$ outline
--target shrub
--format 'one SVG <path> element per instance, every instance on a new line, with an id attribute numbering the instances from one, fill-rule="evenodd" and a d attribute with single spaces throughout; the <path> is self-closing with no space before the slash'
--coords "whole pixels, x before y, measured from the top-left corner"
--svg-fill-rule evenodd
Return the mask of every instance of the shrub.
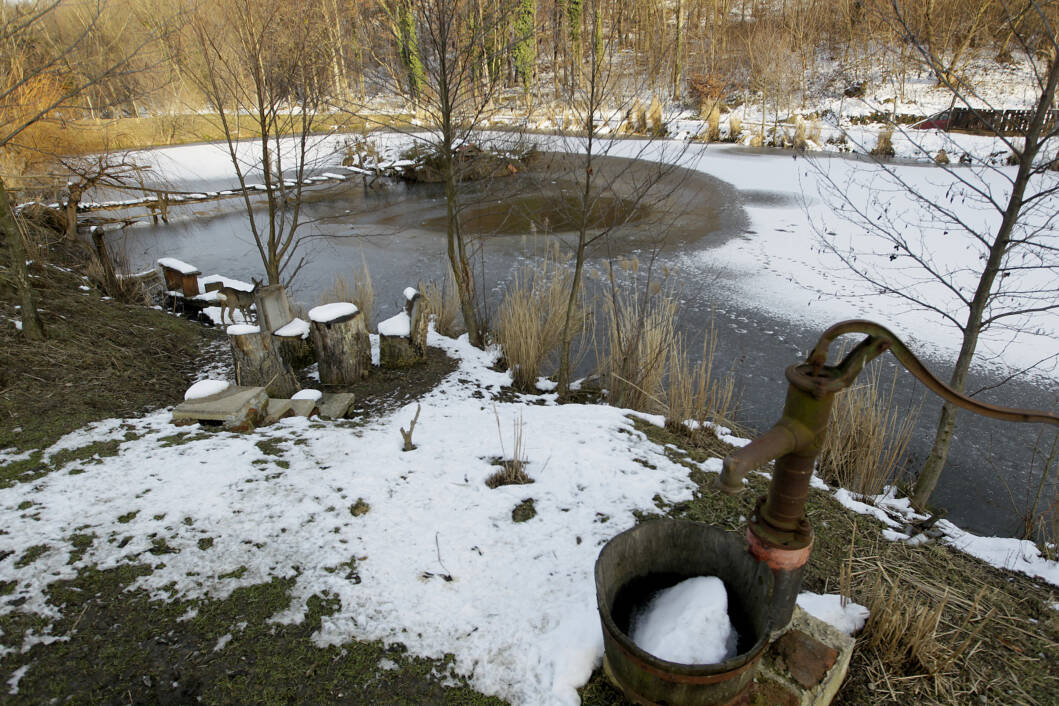
<path id="1" fill-rule="evenodd" d="M 372 312 L 374 304 L 374 295 L 373 282 L 365 259 L 362 252 L 362 263 L 359 273 L 352 273 L 352 283 L 344 275 L 335 275 L 330 288 L 322 296 L 321 303 L 332 302 L 351 302 L 356 305 L 362 316 L 366 326 L 372 327 Z"/>
<path id="2" fill-rule="evenodd" d="M 720 114 L 718 107 L 714 106 L 710 112 L 708 118 L 708 128 L 707 137 L 708 141 L 713 142 L 719 141 L 720 137 L 720 130 L 719 126 Z"/>
<path id="3" fill-rule="evenodd" d="M 729 119 L 729 140 L 735 142 L 739 140 L 742 132 L 742 120 L 733 114 Z"/>

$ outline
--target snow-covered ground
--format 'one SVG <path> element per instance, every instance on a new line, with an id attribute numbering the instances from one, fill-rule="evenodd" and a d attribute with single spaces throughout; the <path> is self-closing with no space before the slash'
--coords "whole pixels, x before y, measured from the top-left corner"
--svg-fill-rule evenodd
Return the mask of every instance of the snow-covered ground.
<path id="1" fill-rule="evenodd" d="M 41 479 L 0 490 L 0 507 L 7 518 L 0 544 L 0 579 L 16 585 L 0 611 L 24 610 L 55 618 L 58 608 L 45 602 L 44 587 L 91 565 L 106 568 L 127 564 L 162 541 L 173 553 L 135 583 L 162 598 L 225 596 L 237 587 L 280 577 L 294 578 L 291 606 L 273 620 L 302 621 L 309 597 L 325 591 L 342 602 L 313 638 L 321 646 L 357 639 L 404 643 L 415 656 L 455 655 L 454 668 L 480 690 L 522 704 L 577 704 L 576 691 L 602 659 L 602 639 L 595 603 L 593 564 L 603 543 L 635 522 L 632 511 L 655 509 L 655 497 L 671 503 L 691 498 L 689 471 L 633 427 L 628 411 L 606 406 L 556 405 L 551 393 L 511 402 L 488 401 L 511 377 L 491 369 L 497 354 L 430 333 L 430 342 L 458 359 L 459 367 L 419 401 L 423 410 L 414 431 L 415 451 L 403 452 L 400 430 L 415 413 L 411 405 L 358 426 L 293 418 L 248 434 L 220 433 L 181 440 L 167 410 L 134 420 L 107 420 L 66 436 L 45 452 L 47 456 L 102 440 L 120 440 L 117 455 L 69 465 Z M 1005 565 L 1017 554 L 1013 567 L 1059 584 L 1059 565 L 1030 555 L 1030 543 L 1010 541 L 1000 548 L 939 524 L 947 542 Z M 511 455 L 511 421 L 520 419 L 531 484 L 487 488 L 494 458 Z M 864 619 L 862 609 L 806 595 L 803 604 L 851 631 Z M 75 561 L 73 534 L 95 534 L 94 543 Z M 511 511 L 532 497 L 535 516 L 516 523 Z M 23 567 L 16 564 L 25 548 L 41 544 L 48 550 Z M 62 639 L 46 630 L 30 635 L 28 644 Z M 719 459 L 702 463 L 703 470 L 718 472 Z"/>

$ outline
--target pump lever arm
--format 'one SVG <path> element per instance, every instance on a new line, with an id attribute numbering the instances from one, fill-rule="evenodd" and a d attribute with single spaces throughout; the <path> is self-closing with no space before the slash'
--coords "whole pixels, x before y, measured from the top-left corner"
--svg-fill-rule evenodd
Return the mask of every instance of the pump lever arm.
<path id="1" fill-rule="evenodd" d="M 954 390 L 934 376 L 897 336 L 883 326 L 867 320 L 848 320 L 834 325 L 824 332 L 807 359 L 807 364 L 818 372 L 825 368 L 829 345 L 840 336 L 852 333 L 863 333 L 869 335 L 844 358 L 838 367 L 841 372 L 840 376 L 828 380 L 827 388 L 820 392 L 834 392 L 849 386 L 868 361 L 889 350 L 906 369 L 929 389 L 943 399 L 961 408 L 981 415 L 1006 421 L 1046 423 L 1059 426 L 1059 415 L 1041 411 L 1012 408 L 977 401 Z"/>

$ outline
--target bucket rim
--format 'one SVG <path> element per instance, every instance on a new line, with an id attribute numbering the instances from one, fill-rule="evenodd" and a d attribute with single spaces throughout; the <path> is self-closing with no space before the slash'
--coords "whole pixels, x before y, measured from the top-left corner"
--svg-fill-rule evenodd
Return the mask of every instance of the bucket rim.
<path id="1" fill-rule="evenodd" d="M 762 633 L 750 649 L 722 662 L 697 664 L 688 664 L 664 660 L 644 650 L 635 644 L 629 635 L 618 627 L 613 618 L 611 607 L 600 589 L 602 568 L 601 563 L 604 554 L 614 541 L 621 537 L 641 531 L 645 528 L 662 523 L 691 526 L 732 537 L 742 536 L 738 533 L 730 532 L 709 524 L 692 520 L 668 518 L 658 518 L 642 522 L 612 537 L 601 549 L 597 557 L 594 568 L 597 598 L 597 607 L 605 632 L 623 649 L 650 671 L 663 678 L 669 675 L 679 677 L 674 680 L 689 683 L 712 683 L 713 677 L 741 672 L 757 661 L 769 643 L 772 629 L 771 615 L 766 620 Z M 765 570 L 772 594 L 773 575 L 766 565 L 748 552 L 748 557 Z"/>

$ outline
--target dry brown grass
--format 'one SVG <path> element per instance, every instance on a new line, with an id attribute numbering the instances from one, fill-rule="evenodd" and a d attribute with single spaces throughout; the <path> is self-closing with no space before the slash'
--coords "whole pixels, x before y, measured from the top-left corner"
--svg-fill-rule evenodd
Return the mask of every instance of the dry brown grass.
<path id="1" fill-rule="evenodd" d="M 617 285 L 605 299 L 603 314 L 606 330 L 604 348 L 597 355 L 598 364 L 606 385 L 610 402 L 617 406 L 649 412 L 660 412 L 664 410 L 666 366 L 676 336 L 674 321 L 677 310 L 677 303 L 670 290 L 661 283 L 648 284 L 648 291 L 642 292 L 633 285 Z M 635 260 L 618 264 L 633 274 L 633 282 L 639 267 Z"/>
<path id="2" fill-rule="evenodd" d="M 500 470 L 489 476 L 486 481 L 486 485 L 490 488 L 495 488 L 503 485 L 524 484 L 534 483 L 533 479 L 526 474 L 525 470 L 528 460 L 525 453 L 524 436 L 525 425 L 522 413 L 512 422 L 512 456 L 507 457 L 503 439 L 503 432 L 498 412 L 494 409 L 503 456 L 494 460 L 494 465 L 499 466 Z"/>
<path id="3" fill-rule="evenodd" d="M 710 424 L 716 424 L 732 428 L 734 424 L 735 388 L 734 379 L 731 374 L 717 375 L 714 369 L 715 339 L 713 326 L 704 334 L 701 356 L 697 363 L 691 363 L 683 336 L 678 334 L 674 337 L 668 357 L 668 375 L 665 399 L 666 403 L 665 420 L 666 427 L 672 431 L 689 435 L 694 438 L 706 435 Z"/>
<path id="4" fill-rule="evenodd" d="M 976 694 L 985 694 L 984 684 L 1005 679 L 1000 668 L 993 674 L 981 667 L 1008 661 L 997 657 L 997 650 L 1018 662 L 1020 650 L 1010 635 L 1033 626 L 1007 613 L 1009 601 L 988 583 L 979 581 L 954 582 L 946 578 L 948 567 L 939 564 L 934 572 L 920 550 L 894 546 L 906 561 L 884 563 L 879 556 L 856 557 L 849 560 L 858 585 L 855 598 L 869 607 L 870 615 L 858 642 L 858 658 L 865 670 L 862 675 L 874 683 L 880 696 L 888 696 L 887 703 L 964 704 Z M 1006 703 L 1039 703 L 1010 692 Z M 936 552 L 933 560 L 945 559 L 944 552 Z"/>
<path id="5" fill-rule="evenodd" d="M 905 463 L 907 447 L 918 419 L 919 405 L 902 413 L 895 404 L 896 372 L 888 385 L 880 381 L 880 368 L 876 365 L 865 371 L 853 386 L 837 394 L 831 414 L 827 434 L 817 462 L 818 472 L 825 481 L 863 495 L 877 495 L 896 478 Z"/>
<path id="6" fill-rule="evenodd" d="M 532 264 L 521 267 L 508 287 L 497 312 L 493 333 L 512 372 L 515 386 L 521 390 L 532 391 L 545 363 L 557 350 L 562 340 L 562 332 L 573 275 L 565 262 L 554 249 Z M 578 304 L 574 313 L 573 328 L 577 333 L 583 328 L 585 315 L 583 305 Z"/>
<path id="7" fill-rule="evenodd" d="M 373 325 L 372 315 L 374 304 L 374 294 L 373 281 L 365 259 L 362 253 L 362 261 L 360 270 L 351 274 L 352 281 L 342 274 L 335 275 L 330 288 L 321 297 L 319 303 L 336 302 L 351 302 L 357 306 L 369 328 Z"/>
<path id="8" fill-rule="evenodd" d="M 729 120 L 729 141 L 735 142 L 740 138 L 742 131 L 742 121 L 737 115 L 731 114 Z"/>
<path id="9" fill-rule="evenodd" d="M 454 277 L 450 269 L 445 280 L 440 283 L 433 280 L 424 284 L 420 284 L 418 288 L 426 303 L 428 316 L 433 319 L 436 331 L 444 336 L 454 337 L 460 333 L 460 312 L 458 294 Z"/>
<path id="10" fill-rule="evenodd" d="M 710 111 L 708 117 L 708 123 L 707 140 L 710 142 L 715 142 L 720 140 L 720 130 L 719 126 L 720 118 L 720 110 L 715 104 Z"/>
<path id="11" fill-rule="evenodd" d="M 877 156 L 886 156 L 891 157 L 896 154 L 894 149 L 892 140 L 893 136 L 893 130 L 889 128 L 884 128 L 878 133 L 876 146 L 871 150 L 871 154 Z"/>

